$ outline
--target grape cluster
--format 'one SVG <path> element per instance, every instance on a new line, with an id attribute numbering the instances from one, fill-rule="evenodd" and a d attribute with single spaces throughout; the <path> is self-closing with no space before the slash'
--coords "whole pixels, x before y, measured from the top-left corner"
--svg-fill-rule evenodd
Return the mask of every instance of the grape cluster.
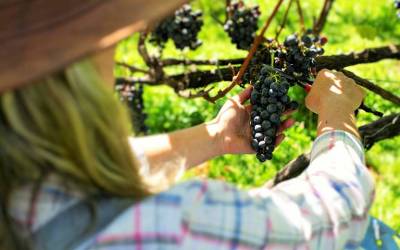
<path id="1" fill-rule="evenodd" d="M 145 123 L 146 117 L 147 119 L 147 114 L 144 110 L 143 93 L 144 93 L 143 84 L 138 83 L 134 84 L 127 83 L 123 82 L 117 82 L 115 88 L 119 95 L 121 101 L 127 104 L 131 112 L 131 118 L 134 129 L 137 134 L 147 134 L 148 128 Z"/>
<path id="2" fill-rule="evenodd" d="M 289 99 L 288 92 L 289 88 L 299 82 L 311 82 L 311 76 L 316 74 L 316 57 L 325 53 L 322 47 L 327 41 L 326 37 L 312 36 L 312 31 L 309 31 L 300 36 L 296 34 L 290 35 L 285 39 L 283 45 L 279 45 L 276 41 L 269 40 L 265 50 L 260 50 L 252 62 L 254 66 L 260 63 L 260 60 L 266 63 L 260 68 L 256 69 L 251 67 L 247 72 L 246 77 L 250 79 L 254 87 L 250 100 L 252 106 L 251 119 L 252 137 L 251 146 L 257 153 L 257 159 L 261 162 L 271 159 L 275 144 L 277 131 L 279 127 L 282 113 L 286 110 L 297 109 L 298 103 Z M 285 74 L 282 74 L 276 71 L 277 69 Z"/>
<path id="3" fill-rule="evenodd" d="M 310 74 L 316 74 L 316 57 L 323 54 L 325 50 L 321 47 L 326 44 L 328 38 L 324 37 L 314 36 L 313 37 L 311 30 L 299 37 L 296 33 L 288 36 L 285 40 L 283 46 L 277 48 L 272 50 L 274 54 L 274 65 L 276 68 L 281 69 L 288 75 L 293 76 L 297 79 L 304 81 L 310 81 Z"/>
<path id="4" fill-rule="evenodd" d="M 150 42 L 163 48 L 165 44 L 168 40 L 170 38 L 170 34 L 172 31 L 171 27 L 174 20 L 174 18 L 172 17 L 168 17 L 158 24 L 154 30 L 153 30 L 151 35 Z"/>
<path id="5" fill-rule="evenodd" d="M 231 13 L 230 16 L 224 26 L 225 31 L 227 32 L 231 39 L 231 42 L 235 44 L 238 49 L 248 50 L 253 42 L 256 32 L 258 28 L 258 21 L 260 14 L 259 7 L 257 6 L 250 8 L 246 8 L 242 3 L 235 2 L 228 6 L 227 9 L 228 13 Z"/>
<path id="6" fill-rule="evenodd" d="M 396 9 L 397 9 L 397 15 L 400 19 L 400 0 L 394 0 L 394 4 Z"/>
<path id="7" fill-rule="evenodd" d="M 149 41 L 163 48 L 169 37 L 174 41 L 175 47 L 181 50 L 187 47 L 193 50 L 200 46 L 203 43 L 196 37 L 200 31 L 203 24 L 202 15 L 201 11 L 193 11 L 190 5 L 187 4 L 175 12 L 174 16 L 167 18 L 156 27 Z"/>
<path id="8" fill-rule="evenodd" d="M 256 157 L 261 162 L 272 159 L 272 154 L 275 148 L 276 134 L 281 122 L 280 117 L 285 110 L 289 110 L 296 109 L 298 106 L 297 102 L 291 101 L 288 95 L 287 95 L 290 85 L 286 79 L 282 78 L 278 75 L 271 74 L 267 67 L 264 66 L 260 71 L 260 75 L 257 81 L 253 83 L 254 87 L 250 99 L 252 106 L 251 119 L 250 123 L 252 130 L 252 137 L 251 146 L 257 153 Z"/>

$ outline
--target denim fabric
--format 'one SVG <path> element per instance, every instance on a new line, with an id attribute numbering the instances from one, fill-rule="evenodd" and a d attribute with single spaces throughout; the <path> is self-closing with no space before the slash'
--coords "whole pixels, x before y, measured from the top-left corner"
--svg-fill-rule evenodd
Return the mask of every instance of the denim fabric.
<path id="1" fill-rule="evenodd" d="M 400 239 L 400 235 L 396 233 L 393 229 L 381 221 L 373 217 L 370 217 L 369 227 L 368 228 L 362 244 L 363 249 L 368 250 L 400 250 L 396 243 L 394 239 L 396 237 Z"/>

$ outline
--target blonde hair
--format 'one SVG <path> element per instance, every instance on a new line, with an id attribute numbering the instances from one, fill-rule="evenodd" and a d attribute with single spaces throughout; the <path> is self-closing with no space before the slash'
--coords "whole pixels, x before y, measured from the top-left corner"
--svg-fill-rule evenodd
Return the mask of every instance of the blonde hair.
<path id="1" fill-rule="evenodd" d="M 56 173 L 87 192 L 96 193 L 104 193 L 141 199 L 150 193 L 139 175 L 138 164 L 128 143 L 128 137 L 130 133 L 129 121 L 127 112 L 110 90 L 103 84 L 98 74 L 89 60 L 84 60 L 70 66 L 62 72 L 45 78 L 38 82 L 16 90 L 3 93 L 0 98 L 0 197 L 3 208 L 7 208 L 8 199 L 11 191 L 21 183 L 32 182 L 39 182 L 46 173 Z M 7 229 L 0 225 L 0 243 L 6 236 L 3 231 Z M 7 217 L 7 213 L 3 213 L 3 217 Z"/>

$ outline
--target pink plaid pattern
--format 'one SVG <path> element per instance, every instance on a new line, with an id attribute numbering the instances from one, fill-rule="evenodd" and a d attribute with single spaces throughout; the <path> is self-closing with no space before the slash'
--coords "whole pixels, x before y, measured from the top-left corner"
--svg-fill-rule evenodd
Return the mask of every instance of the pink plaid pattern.
<path id="1" fill-rule="evenodd" d="M 374 188 L 372 179 L 364 165 L 364 157 L 362 145 L 354 136 L 342 131 L 333 131 L 318 137 L 314 143 L 311 155 L 311 163 L 307 170 L 297 178 L 282 183 L 270 190 L 266 189 L 256 195 L 252 195 L 225 183 L 211 180 L 191 181 L 177 185 L 168 191 L 149 198 L 127 209 L 105 228 L 88 241 L 76 249 L 138 250 L 161 249 L 202 249 L 241 250 L 262 249 L 357 249 L 364 236 L 368 223 L 368 212 L 373 200 Z M 22 223 L 34 222 L 33 230 L 45 224 L 51 218 L 82 197 L 74 193 L 67 192 L 60 187 L 56 192 L 50 188 L 56 186 L 54 180 L 51 185 L 45 185 L 35 202 L 41 206 L 33 210 L 29 208 L 29 199 L 20 199 L 28 196 L 30 186 L 25 187 L 14 198 L 13 215 Z"/>

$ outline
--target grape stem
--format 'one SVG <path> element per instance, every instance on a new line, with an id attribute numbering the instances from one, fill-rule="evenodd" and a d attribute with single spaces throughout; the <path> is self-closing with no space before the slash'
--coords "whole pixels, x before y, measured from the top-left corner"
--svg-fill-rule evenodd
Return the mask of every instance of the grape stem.
<path id="1" fill-rule="evenodd" d="M 283 0 L 279 0 L 274 9 L 272 13 L 267 20 L 260 33 L 254 40 L 253 44 L 238 73 L 233 79 L 233 80 L 230 85 L 226 88 L 218 91 L 217 95 L 210 97 L 209 92 L 205 92 L 205 94 L 203 98 L 210 102 L 215 103 L 215 101 L 223 97 L 238 84 L 241 83 L 241 80 L 252 58 L 261 42 L 263 41 L 264 35 L 269 26 L 280 7 L 283 2 Z"/>
<path id="2" fill-rule="evenodd" d="M 332 7 L 334 0 L 325 0 L 321 11 L 318 19 L 315 23 L 313 28 L 313 32 L 315 36 L 319 35 L 322 31 L 327 20 L 328 15 Z"/>
<path id="3" fill-rule="evenodd" d="M 297 9 L 300 21 L 300 27 L 303 34 L 305 31 L 304 17 L 303 14 L 301 5 L 300 0 L 296 0 Z"/>
<path id="4" fill-rule="evenodd" d="M 280 34 L 284 28 L 286 24 L 289 11 L 293 2 L 293 0 L 290 0 L 288 5 L 284 14 L 284 16 L 280 25 L 280 27 L 276 34 L 275 39 L 277 42 L 278 40 L 278 38 Z"/>

